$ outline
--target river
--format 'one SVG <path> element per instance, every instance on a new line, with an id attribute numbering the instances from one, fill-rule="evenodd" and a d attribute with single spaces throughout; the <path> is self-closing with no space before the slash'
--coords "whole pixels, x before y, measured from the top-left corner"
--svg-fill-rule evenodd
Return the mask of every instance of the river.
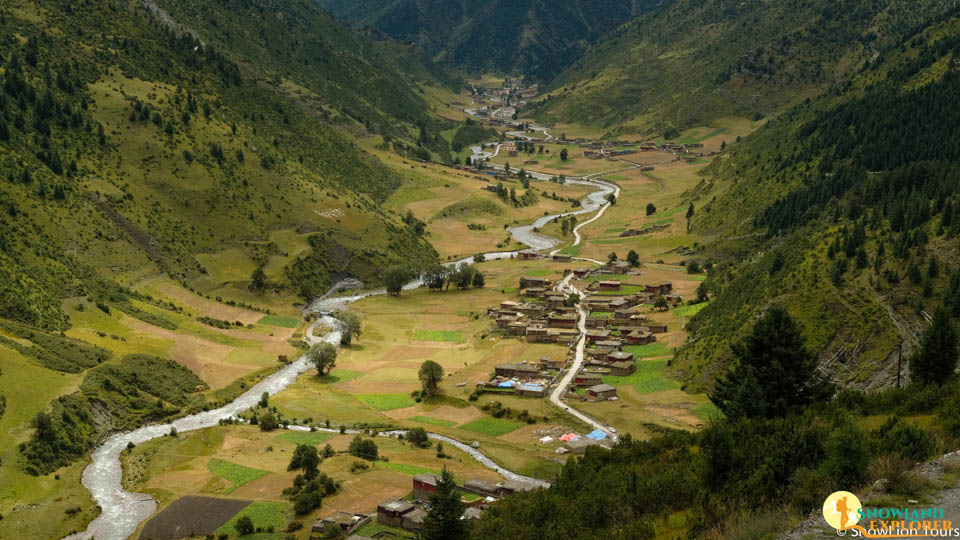
<path id="1" fill-rule="evenodd" d="M 129 442 L 139 444 L 166 435 L 175 427 L 179 433 L 216 426 L 221 419 L 235 417 L 257 404 L 263 391 L 273 395 L 293 383 L 301 373 L 313 368 L 304 355 L 295 361 L 262 380 L 230 403 L 220 408 L 184 417 L 169 423 L 149 425 L 132 431 L 110 435 L 91 455 L 92 463 L 85 468 L 81 480 L 101 509 L 101 514 L 91 522 L 86 530 L 66 537 L 71 540 L 95 538 L 99 540 L 125 539 L 134 534 L 139 524 L 157 511 L 157 501 L 148 494 L 127 492 L 123 489 L 120 456 Z M 515 239 L 535 250 L 547 249 L 556 245 L 558 240 L 533 232 L 533 228 L 540 228 L 556 217 L 582 214 L 598 210 L 604 205 L 606 194 L 614 192 L 615 185 L 586 178 L 567 181 L 599 188 L 583 200 L 581 208 L 570 212 L 541 217 L 531 225 L 511 228 L 510 233 Z M 348 296 L 335 296 L 336 285 L 330 292 L 310 304 L 307 311 L 322 314 L 306 333 L 312 342 L 325 341 L 335 345 L 339 344 L 340 334 L 337 321 L 328 314 L 342 309 L 349 303 L 369 296 L 386 293 L 383 289 L 364 292 Z M 429 437 L 457 447 L 470 455 L 480 463 L 508 479 L 524 481 L 548 488 L 549 483 L 512 472 L 498 465 L 479 450 L 463 443 L 438 434 L 430 433 Z M 515 257 L 517 251 L 484 253 L 485 260 L 505 259 Z M 313 338 L 313 329 L 319 325 L 329 325 L 333 330 L 320 338 Z M 405 291 L 424 285 L 418 278 L 404 286 Z M 445 263 L 446 266 L 472 262 L 473 256 L 461 260 Z M 395 436 L 403 431 L 392 431 L 383 435 Z M 290 429 L 310 429 L 304 426 L 291 426 Z"/>

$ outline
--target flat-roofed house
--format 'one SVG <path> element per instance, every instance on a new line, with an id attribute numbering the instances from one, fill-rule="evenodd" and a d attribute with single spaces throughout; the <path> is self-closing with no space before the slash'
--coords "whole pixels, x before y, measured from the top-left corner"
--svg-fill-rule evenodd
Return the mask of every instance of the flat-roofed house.
<path id="1" fill-rule="evenodd" d="M 402 527 L 404 516 L 412 511 L 416 508 L 412 503 L 396 499 L 388 499 L 378 504 L 377 511 L 377 521 L 382 524 L 394 527 Z"/>
<path id="2" fill-rule="evenodd" d="M 620 291 L 622 287 L 621 281 L 617 280 L 602 280 L 598 282 L 598 290 L 606 292 L 613 292 Z"/>
<path id="3" fill-rule="evenodd" d="M 594 401 L 604 401 L 617 396 L 617 392 L 616 388 L 608 384 L 597 384 L 599 385 L 592 386 L 588 388 L 586 394 L 588 398 Z"/>

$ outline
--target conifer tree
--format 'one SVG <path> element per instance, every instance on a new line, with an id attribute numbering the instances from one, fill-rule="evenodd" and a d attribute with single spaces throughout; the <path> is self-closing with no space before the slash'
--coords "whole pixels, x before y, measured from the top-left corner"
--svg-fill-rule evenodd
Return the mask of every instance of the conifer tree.
<path id="1" fill-rule="evenodd" d="M 910 360 L 911 375 L 914 380 L 930 384 L 941 384 L 951 378 L 956 370 L 957 362 L 957 332 L 946 307 L 941 306 L 935 312 L 931 325 L 925 331 L 922 337 L 920 347 L 912 356 Z"/>
<path id="2" fill-rule="evenodd" d="M 453 476 L 444 468 L 438 481 L 436 493 L 430 496 L 430 509 L 423 522 L 422 539 L 427 540 L 458 540 L 467 538 L 468 534 L 467 523 L 462 519 L 464 508 L 460 496 L 456 490 L 456 486 Z"/>
<path id="3" fill-rule="evenodd" d="M 755 417 L 781 417 L 801 409 L 817 399 L 829 396 L 833 387 L 816 372 L 816 358 L 806 349 L 805 340 L 798 326 L 782 307 L 773 307 L 765 313 L 755 325 L 751 334 L 733 347 L 734 367 L 726 376 L 719 380 L 710 398 L 728 418 Z"/>

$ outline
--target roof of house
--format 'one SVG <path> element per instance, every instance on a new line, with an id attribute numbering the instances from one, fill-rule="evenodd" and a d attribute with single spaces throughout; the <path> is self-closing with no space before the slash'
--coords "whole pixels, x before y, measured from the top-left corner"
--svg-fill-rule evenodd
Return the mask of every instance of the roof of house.
<path id="1" fill-rule="evenodd" d="M 602 280 L 598 282 L 601 286 L 606 285 L 616 286 L 618 287 L 622 285 L 622 283 L 618 280 Z"/>
<path id="2" fill-rule="evenodd" d="M 480 479 L 473 479 L 465 481 L 463 485 L 467 488 L 490 493 L 497 491 L 497 485 L 492 482 L 486 480 Z"/>
<path id="3" fill-rule="evenodd" d="M 431 473 L 422 473 L 414 476 L 414 481 L 428 484 L 435 485 L 438 483 L 440 477 L 435 474 Z"/>
<path id="4" fill-rule="evenodd" d="M 463 516 L 465 520 L 466 519 L 479 519 L 485 511 L 481 508 L 475 507 L 469 507 L 465 509 Z"/>
<path id="5" fill-rule="evenodd" d="M 632 365 L 633 367 L 633 362 L 629 361 L 619 361 L 612 363 L 611 366 L 612 367 L 620 369 L 629 369 Z"/>
<path id="6" fill-rule="evenodd" d="M 588 388 L 588 392 L 600 393 L 602 392 L 615 391 L 616 388 L 608 384 L 599 384 Z"/>
<path id="7" fill-rule="evenodd" d="M 631 360 L 633 359 L 634 355 L 631 353 L 623 351 L 615 351 L 608 354 L 608 358 Z"/>
<path id="8" fill-rule="evenodd" d="M 529 483 L 515 480 L 508 480 L 501 483 L 501 487 L 507 489 L 514 491 L 529 491 L 533 490 L 538 487 L 533 484 Z"/>
<path id="9" fill-rule="evenodd" d="M 424 509 L 417 507 L 403 517 L 405 520 L 409 520 L 415 523 L 421 523 L 425 517 L 426 517 L 427 513 Z"/>
<path id="10" fill-rule="evenodd" d="M 414 508 L 413 504 L 409 502 L 396 499 L 389 499 L 378 504 L 378 510 L 382 508 L 382 509 L 393 512 L 398 512 L 402 513 L 410 510 Z"/>
<path id="11" fill-rule="evenodd" d="M 623 343 L 619 340 L 603 340 L 595 342 L 595 345 L 599 347 L 620 347 Z"/>

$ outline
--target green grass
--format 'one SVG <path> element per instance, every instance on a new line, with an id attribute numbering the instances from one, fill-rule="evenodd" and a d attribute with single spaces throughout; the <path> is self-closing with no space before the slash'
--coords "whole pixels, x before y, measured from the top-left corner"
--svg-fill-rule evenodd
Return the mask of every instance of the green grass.
<path id="1" fill-rule="evenodd" d="M 391 461 L 375 461 L 375 467 L 384 468 L 405 474 L 410 476 L 414 476 L 419 474 L 430 473 L 440 475 L 442 471 L 421 466 L 398 463 Z"/>
<path id="2" fill-rule="evenodd" d="M 216 458 L 211 458 L 208 462 L 207 466 L 210 472 L 234 484 L 224 492 L 229 493 L 243 485 L 268 474 L 268 471 L 256 469 L 233 463 Z"/>
<path id="3" fill-rule="evenodd" d="M 366 524 L 354 531 L 354 534 L 365 537 L 374 537 L 377 533 L 384 532 L 388 534 L 384 538 L 411 538 L 408 531 L 398 528 L 388 526 L 378 523 L 374 518 L 374 520 Z"/>
<path id="4" fill-rule="evenodd" d="M 391 410 L 409 407 L 417 404 L 409 395 L 403 394 L 359 394 L 354 396 L 367 406 L 380 411 Z"/>
<path id="5" fill-rule="evenodd" d="M 461 497 L 461 499 L 468 501 L 474 501 L 481 498 L 481 496 L 476 494 L 460 490 L 457 490 Z"/>
<path id="6" fill-rule="evenodd" d="M 644 287 L 636 285 L 622 285 L 621 290 L 617 291 L 597 291 L 596 294 L 602 296 L 621 296 L 633 294 L 637 292 L 642 291 Z"/>
<path id="7" fill-rule="evenodd" d="M 258 320 L 258 324 L 286 328 L 294 328 L 298 325 L 299 321 L 298 319 L 291 317 L 287 317 L 272 315 L 267 315 Z"/>
<path id="8" fill-rule="evenodd" d="M 490 417 L 485 417 L 458 427 L 464 430 L 496 437 L 509 433 L 525 425 L 524 423 Z"/>
<path id="9" fill-rule="evenodd" d="M 289 503 L 279 502 L 255 501 L 250 504 L 228 521 L 216 530 L 214 534 L 227 534 L 232 537 L 236 534 L 235 525 L 236 521 L 245 516 L 249 516 L 253 522 L 255 528 L 262 528 L 265 530 L 271 526 L 279 533 L 283 531 L 286 524 L 286 520 L 284 512 Z M 242 538 L 253 538 L 257 535 L 250 535 Z"/>
<path id="10" fill-rule="evenodd" d="M 436 330 L 416 330 L 414 333 L 413 339 L 417 341 L 425 341 L 448 342 L 459 343 L 463 341 L 462 333 L 458 331 Z"/>
<path id="11" fill-rule="evenodd" d="M 652 357 L 672 355 L 674 351 L 665 344 L 658 342 L 647 344 L 648 345 L 634 345 L 624 346 L 623 350 L 627 352 L 633 353 L 636 358 L 648 358 Z"/>
<path id="12" fill-rule="evenodd" d="M 681 306 L 672 310 L 674 314 L 679 317 L 691 317 L 695 315 L 709 304 L 709 302 L 702 302 L 697 304 Z"/>
<path id="13" fill-rule="evenodd" d="M 317 445 L 325 442 L 336 435 L 335 433 L 320 431 L 309 432 L 293 431 L 288 431 L 277 436 L 278 439 L 297 444 Z"/>
<path id="14" fill-rule="evenodd" d="M 453 426 L 457 423 L 452 421 L 447 420 L 437 419 L 424 416 L 417 416 L 410 418 L 410 420 L 421 423 L 433 425 L 448 426 Z"/>
<path id="15" fill-rule="evenodd" d="M 687 279 L 691 281 L 704 281 L 706 280 L 706 276 L 702 275 L 690 275 Z"/>
<path id="16" fill-rule="evenodd" d="M 602 382 L 615 386 L 633 385 L 639 393 L 643 394 L 677 389 L 681 387 L 680 382 L 667 378 L 664 372 L 667 365 L 668 359 L 659 360 L 645 360 L 637 362 L 637 370 L 629 376 L 604 376 Z"/>
<path id="17" fill-rule="evenodd" d="M 624 281 L 637 276 L 631 276 L 623 274 L 593 274 L 588 277 L 588 282 L 603 281 L 609 281 L 613 280 Z"/>
<path id="18" fill-rule="evenodd" d="M 569 246 L 561 250 L 559 253 L 566 255 L 569 255 L 575 257 L 579 257 L 580 253 L 583 243 L 573 246 Z"/>
<path id="19" fill-rule="evenodd" d="M 354 380 L 367 374 L 364 372 L 342 369 L 334 369 L 328 374 L 322 377 L 322 382 L 330 384 L 336 384 Z"/>
<path id="20" fill-rule="evenodd" d="M 610 228 L 605 230 L 604 232 L 607 233 L 618 233 L 623 232 L 627 229 L 624 227 L 613 227 L 615 228 Z"/>
<path id="21" fill-rule="evenodd" d="M 589 318 L 599 318 L 611 316 L 613 315 L 613 312 L 605 311 L 592 311 L 589 316 Z"/>
<path id="22" fill-rule="evenodd" d="M 705 421 L 709 421 L 713 418 L 722 416 L 722 412 L 710 401 L 701 404 L 694 408 L 692 412 L 693 415 Z"/>
<path id="23" fill-rule="evenodd" d="M 548 269 L 532 269 L 525 272 L 525 275 L 535 277 L 543 277 L 557 273 L 555 271 Z"/>

